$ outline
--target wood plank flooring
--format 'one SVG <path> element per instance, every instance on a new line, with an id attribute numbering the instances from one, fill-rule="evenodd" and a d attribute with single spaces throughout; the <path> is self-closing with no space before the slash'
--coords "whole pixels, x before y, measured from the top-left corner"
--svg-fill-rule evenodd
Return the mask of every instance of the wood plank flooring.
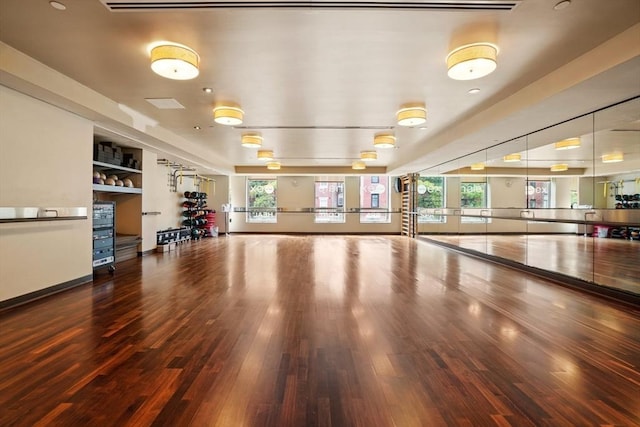
<path id="1" fill-rule="evenodd" d="M 465 248 L 515 261 L 527 265 L 560 273 L 606 286 L 640 294 L 640 242 L 621 239 L 588 237 L 577 235 L 487 235 L 423 235 L 428 239 L 440 241 Z"/>
<path id="2" fill-rule="evenodd" d="M 88 285 L 0 314 L 0 426 L 368 426 L 640 426 L 640 309 L 625 307 L 423 242 L 398 236 L 312 236 L 232 235 L 186 244 L 175 251 L 120 263 L 114 277 L 104 274 Z"/>

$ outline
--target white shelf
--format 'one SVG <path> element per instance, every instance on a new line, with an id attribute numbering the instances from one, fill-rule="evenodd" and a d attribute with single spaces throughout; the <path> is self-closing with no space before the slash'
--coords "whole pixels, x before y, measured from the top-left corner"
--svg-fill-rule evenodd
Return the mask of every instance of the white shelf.
<path id="1" fill-rule="evenodd" d="M 95 168 L 102 169 L 115 170 L 133 173 L 141 174 L 142 172 L 141 170 L 130 168 L 125 167 L 103 162 L 93 161 L 93 165 Z"/>
<path id="2" fill-rule="evenodd" d="M 136 188 L 116 186 L 109 185 L 93 184 L 93 191 L 113 193 L 137 194 L 142 194 L 142 188 Z"/>

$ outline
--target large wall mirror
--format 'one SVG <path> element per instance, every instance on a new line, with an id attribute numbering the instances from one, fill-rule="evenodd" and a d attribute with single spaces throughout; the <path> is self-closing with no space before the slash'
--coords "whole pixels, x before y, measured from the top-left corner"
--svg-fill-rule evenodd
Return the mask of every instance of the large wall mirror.
<path id="1" fill-rule="evenodd" d="M 635 98 L 618 104 L 482 150 L 420 172 L 418 182 L 418 230 L 420 237 L 439 243 L 513 262 L 626 294 L 640 295 L 640 98 Z"/>

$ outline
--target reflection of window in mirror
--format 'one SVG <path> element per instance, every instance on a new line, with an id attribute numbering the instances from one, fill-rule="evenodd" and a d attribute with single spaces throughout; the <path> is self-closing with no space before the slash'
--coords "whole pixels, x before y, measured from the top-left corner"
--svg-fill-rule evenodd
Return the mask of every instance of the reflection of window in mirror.
<path id="1" fill-rule="evenodd" d="M 533 181 L 527 181 L 526 190 L 528 208 L 532 209 L 551 208 L 552 207 L 552 182 L 549 180 L 537 180 Z"/>
<path id="2" fill-rule="evenodd" d="M 445 181 L 443 176 L 420 176 L 418 179 L 417 192 L 418 194 L 417 199 L 418 223 L 427 223 L 431 222 L 442 223 L 446 221 L 446 217 L 439 215 L 433 215 L 428 213 L 427 209 L 436 209 L 445 207 Z"/>
<path id="3" fill-rule="evenodd" d="M 578 194 L 577 190 L 571 190 L 570 193 L 570 206 L 573 208 L 577 206 L 578 204 Z"/>
<path id="4" fill-rule="evenodd" d="M 480 208 L 488 208 L 488 184 L 485 182 L 461 182 L 460 190 L 461 194 L 460 207 L 463 208 L 475 209 Z M 486 218 L 468 217 L 462 216 L 461 222 L 466 223 L 484 223 Z"/>

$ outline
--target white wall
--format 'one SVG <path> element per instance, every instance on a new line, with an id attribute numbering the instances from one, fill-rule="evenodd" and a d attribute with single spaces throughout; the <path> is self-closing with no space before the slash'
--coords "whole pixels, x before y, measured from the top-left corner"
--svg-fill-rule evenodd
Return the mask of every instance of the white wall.
<path id="1" fill-rule="evenodd" d="M 360 214 L 345 214 L 346 218 L 345 223 L 334 224 L 314 223 L 315 214 L 305 213 L 278 213 L 277 224 L 266 224 L 246 223 L 246 213 L 231 213 L 230 232 L 263 232 L 320 233 L 382 233 L 399 234 L 401 225 L 400 214 L 391 214 L 391 224 L 360 224 Z M 315 176 L 279 176 L 278 180 L 277 199 L 278 206 L 290 209 L 297 209 L 314 207 L 314 188 Z M 246 207 L 246 177 L 242 176 L 230 177 L 230 198 L 234 207 Z M 359 192 L 360 178 L 356 176 L 346 176 L 345 181 L 345 205 L 346 209 L 359 207 Z M 399 209 L 401 201 L 400 195 L 391 190 L 391 209 Z"/>
<path id="2" fill-rule="evenodd" d="M 92 233 L 91 229 L 93 124 L 77 116 L 4 87 L 0 85 L 0 207 L 87 207 L 90 218 L 85 220 L 14 223 L 0 224 L 0 301 L 8 299 L 87 276 L 92 274 Z"/>

